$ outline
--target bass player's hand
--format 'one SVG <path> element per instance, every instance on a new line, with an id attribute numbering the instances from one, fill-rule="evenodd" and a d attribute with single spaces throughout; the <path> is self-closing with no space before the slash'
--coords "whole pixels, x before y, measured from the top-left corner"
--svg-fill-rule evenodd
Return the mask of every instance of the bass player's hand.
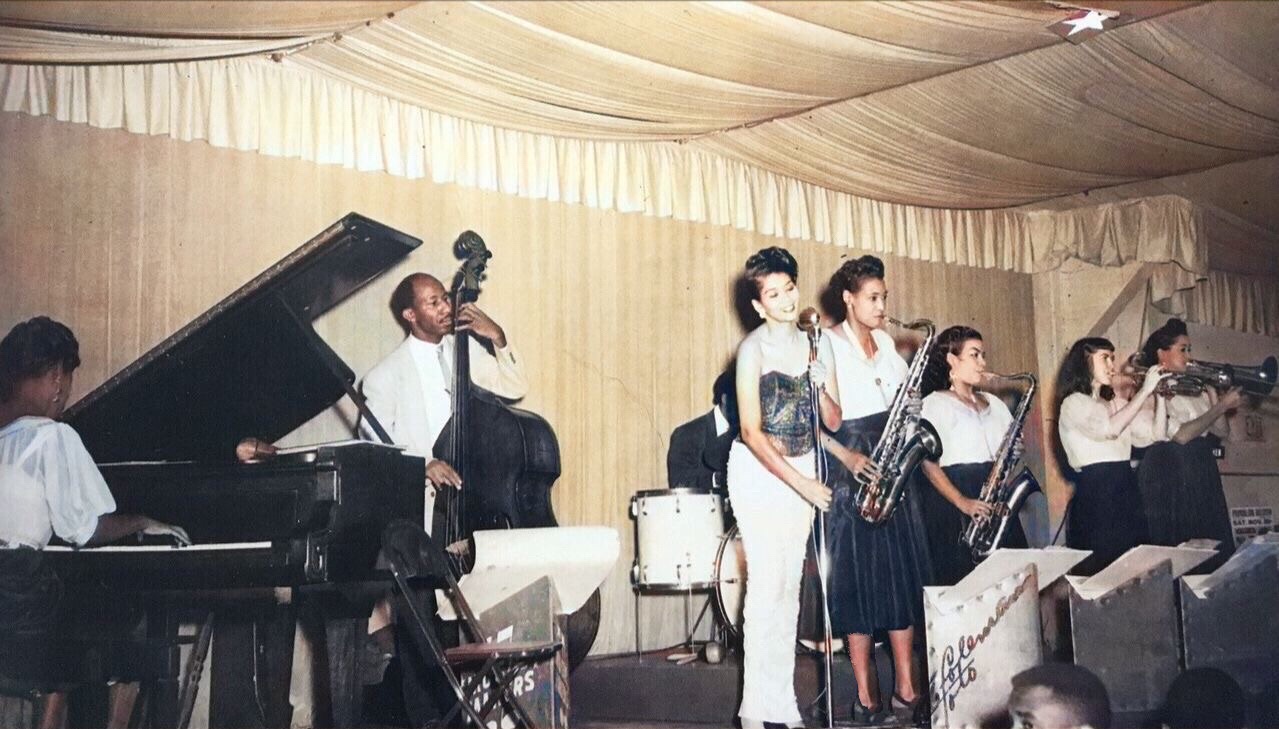
<path id="1" fill-rule="evenodd" d="M 438 459 L 433 459 L 426 464 L 426 478 L 428 482 L 437 487 L 446 486 L 457 488 L 462 488 L 462 480 L 459 474 L 447 463 Z"/>

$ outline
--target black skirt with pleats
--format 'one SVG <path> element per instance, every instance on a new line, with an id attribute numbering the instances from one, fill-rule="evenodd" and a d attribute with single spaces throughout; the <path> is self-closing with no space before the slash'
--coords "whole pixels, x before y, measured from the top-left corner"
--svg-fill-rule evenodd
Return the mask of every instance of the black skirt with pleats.
<path id="1" fill-rule="evenodd" d="M 835 635 L 856 634 L 871 635 L 881 631 L 901 630 L 923 622 L 922 586 L 932 577 L 919 505 L 919 480 L 913 476 L 890 519 L 883 524 L 873 525 L 858 517 L 853 500 L 855 483 L 851 474 L 832 458 L 831 481 L 835 494 L 828 520 L 829 540 L 831 556 L 830 601 L 832 628 Z M 844 422 L 836 436 L 842 444 L 868 454 L 873 450 L 887 421 L 887 411 Z"/>
<path id="2" fill-rule="evenodd" d="M 1170 441 L 1157 443 L 1146 449 L 1137 472 L 1137 480 L 1149 529 L 1150 544 L 1174 546 L 1193 538 L 1208 538 L 1220 541 L 1219 554 L 1196 568 L 1195 573 L 1207 573 L 1224 563 L 1235 549 L 1232 529 L 1219 471 L 1209 438 L 1201 437 L 1183 445 Z"/>
<path id="3" fill-rule="evenodd" d="M 1073 571 L 1078 575 L 1093 575 L 1133 547 L 1148 542 L 1146 521 L 1135 473 L 1127 460 L 1092 464 L 1081 468 L 1075 481 L 1075 490 L 1069 507 L 1067 545 L 1073 548 L 1091 550 L 1092 554 Z"/>
<path id="4" fill-rule="evenodd" d="M 976 567 L 970 550 L 959 541 L 968 521 L 967 517 L 941 495 L 925 478 L 921 477 L 923 515 L 934 579 L 932 584 L 949 586 L 956 584 Z M 948 478 L 964 496 L 975 499 L 980 497 L 980 492 L 993 467 L 992 462 L 949 465 L 942 469 Z M 1027 540 L 1018 518 L 1012 518 L 998 547 L 1026 548 Z"/>

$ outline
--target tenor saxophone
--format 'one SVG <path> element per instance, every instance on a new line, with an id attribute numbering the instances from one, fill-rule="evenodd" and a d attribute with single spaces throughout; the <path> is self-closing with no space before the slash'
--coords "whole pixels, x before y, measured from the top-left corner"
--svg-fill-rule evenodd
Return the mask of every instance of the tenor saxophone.
<path id="1" fill-rule="evenodd" d="M 979 499 L 991 506 L 990 515 L 984 518 L 969 518 L 959 541 L 970 550 L 974 561 L 982 560 L 997 548 L 1002 540 L 1012 519 L 1016 518 L 1020 508 L 1030 494 L 1040 489 L 1038 482 L 1027 467 L 1014 471 L 1020 460 L 1017 450 L 1037 387 L 1037 378 L 1032 372 L 1003 376 L 999 379 L 1027 381 L 1028 386 L 1019 403 L 1012 422 L 1002 440 L 991 471 L 982 487 Z"/>
<path id="2" fill-rule="evenodd" d="M 868 477 L 858 473 L 853 477 L 858 485 L 853 500 L 858 514 L 864 520 L 874 524 L 884 523 L 890 518 L 912 473 L 923 458 L 938 459 L 942 452 L 941 441 L 934 427 L 919 416 L 920 389 L 936 333 L 933 321 L 921 319 L 905 323 L 887 316 L 888 321 L 900 327 L 925 331 L 925 338 L 913 361 L 906 378 L 894 397 L 885 427 L 871 457 L 878 470 L 878 475 Z"/>

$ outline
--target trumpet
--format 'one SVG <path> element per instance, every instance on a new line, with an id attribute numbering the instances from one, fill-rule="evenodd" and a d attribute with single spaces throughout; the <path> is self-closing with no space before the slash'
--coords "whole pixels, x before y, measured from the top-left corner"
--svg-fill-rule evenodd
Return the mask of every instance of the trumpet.
<path id="1" fill-rule="evenodd" d="M 1196 397 L 1203 393 L 1209 383 L 1203 379 L 1183 373 L 1167 373 L 1171 375 L 1160 384 L 1155 393 L 1168 396 L 1179 395 Z M 1146 376 L 1151 368 L 1133 364 L 1127 372 L 1135 379 L 1138 389 L 1143 384 Z"/>
<path id="2" fill-rule="evenodd" d="M 1194 360 L 1187 362 L 1184 373 L 1176 373 L 1157 390 L 1173 394 L 1199 395 L 1209 386 L 1219 389 L 1239 387 L 1249 394 L 1267 396 L 1274 390 L 1279 369 L 1279 360 L 1274 356 L 1270 356 L 1257 366 L 1247 366 Z M 1132 374 L 1141 382 L 1150 368 L 1133 366 Z"/>

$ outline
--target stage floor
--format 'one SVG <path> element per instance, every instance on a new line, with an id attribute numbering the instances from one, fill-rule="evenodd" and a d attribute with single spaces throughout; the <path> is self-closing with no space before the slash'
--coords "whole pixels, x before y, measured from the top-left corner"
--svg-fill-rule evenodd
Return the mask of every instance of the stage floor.
<path id="1" fill-rule="evenodd" d="M 740 701 L 741 672 L 740 655 L 729 651 L 720 664 L 710 664 L 700 659 L 684 664 L 669 661 L 668 652 L 595 658 L 589 659 L 572 674 L 571 696 L 574 727 L 659 727 L 663 729 L 688 729 L 712 726 L 727 727 L 736 725 L 736 711 Z M 821 655 L 814 653 L 801 653 L 796 656 L 795 686 L 800 708 L 810 726 L 824 726 L 816 708 L 821 689 Z M 837 654 L 833 666 L 835 724 L 848 724 L 854 688 L 852 672 L 846 656 Z M 907 727 L 911 724 L 889 720 L 877 726 L 889 727 Z M 880 686 L 892 686 L 891 675 L 880 675 Z M 891 663 L 885 654 L 876 661 L 881 666 Z"/>

